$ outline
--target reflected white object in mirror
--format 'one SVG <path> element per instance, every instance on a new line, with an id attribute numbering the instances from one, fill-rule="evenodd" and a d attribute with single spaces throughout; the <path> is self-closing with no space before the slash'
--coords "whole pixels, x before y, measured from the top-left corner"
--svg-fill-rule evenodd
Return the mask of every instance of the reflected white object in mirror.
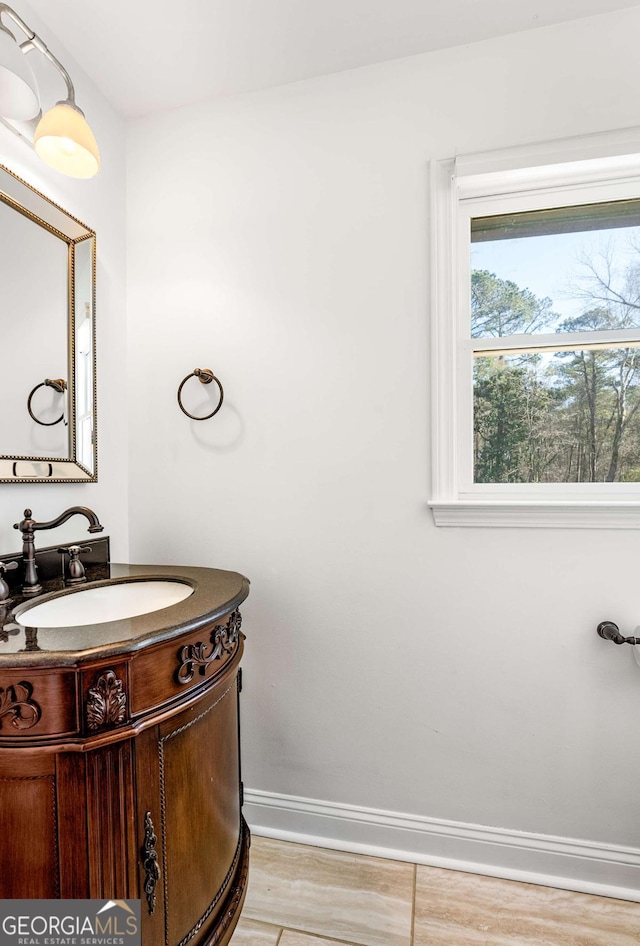
<path id="1" fill-rule="evenodd" d="M 0 283 L 2 290 L 0 305 L 0 369 L 3 380 L 4 399 L 0 429 L 0 482 L 97 481 L 95 346 L 95 233 L 0 165 Z M 66 384 L 66 390 L 49 383 L 53 378 Z"/>

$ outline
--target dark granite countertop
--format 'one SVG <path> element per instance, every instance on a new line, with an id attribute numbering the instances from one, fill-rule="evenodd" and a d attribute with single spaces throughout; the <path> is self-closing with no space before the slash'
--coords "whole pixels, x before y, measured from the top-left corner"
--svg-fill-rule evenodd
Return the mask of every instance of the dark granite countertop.
<path id="1" fill-rule="evenodd" d="M 0 603 L 0 668 L 46 665 L 50 667 L 53 659 L 60 666 L 76 666 L 97 656 L 111 658 L 118 654 L 126 655 L 185 632 L 197 630 L 239 606 L 249 593 L 249 581 L 239 573 L 204 567 L 112 564 L 87 569 L 88 581 L 79 588 L 63 588 L 61 577 L 43 583 L 44 593 L 27 599 L 15 593 L 9 601 Z M 194 592 L 182 601 L 157 611 L 109 622 L 62 628 L 31 628 L 16 624 L 14 616 L 16 611 L 21 612 L 25 601 L 35 606 L 60 594 L 82 593 L 82 589 L 97 588 L 113 582 L 131 582 L 148 578 L 178 580 L 191 586 Z M 21 613 L 20 620 L 26 623 L 26 614 Z"/>

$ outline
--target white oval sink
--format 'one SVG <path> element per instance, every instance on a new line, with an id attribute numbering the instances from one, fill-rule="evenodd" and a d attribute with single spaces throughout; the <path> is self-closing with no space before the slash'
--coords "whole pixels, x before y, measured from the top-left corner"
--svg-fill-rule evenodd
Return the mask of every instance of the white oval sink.
<path id="1" fill-rule="evenodd" d="M 21 611 L 14 619 L 21 627 L 56 628 L 99 624 L 123 619 L 153 612 L 168 607 L 185 599 L 193 593 L 193 587 L 181 581 L 163 580 L 138 580 L 111 584 L 92 588 L 87 587 L 40 603 L 35 603 Z"/>

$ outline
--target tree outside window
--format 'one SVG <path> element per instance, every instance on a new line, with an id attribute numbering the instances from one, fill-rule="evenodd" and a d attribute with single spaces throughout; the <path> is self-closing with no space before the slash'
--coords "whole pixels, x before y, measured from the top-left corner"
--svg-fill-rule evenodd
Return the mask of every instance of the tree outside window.
<path id="1" fill-rule="evenodd" d="M 501 346 L 510 336 L 533 335 L 531 349 L 516 354 L 476 352 L 474 359 L 474 478 L 476 483 L 561 483 L 640 482 L 640 348 L 633 345 L 584 344 L 568 351 L 571 334 L 593 333 L 594 337 L 638 326 L 640 310 L 640 201 L 625 201 L 471 220 L 472 260 L 489 261 L 493 269 L 473 268 L 471 274 L 471 337 L 501 339 Z M 563 348 L 553 352 L 553 341 L 536 342 L 536 333 L 563 335 Z M 529 288 L 528 281 L 553 293 L 555 297 L 538 295 Z M 506 276 L 517 272 L 519 281 Z"/>

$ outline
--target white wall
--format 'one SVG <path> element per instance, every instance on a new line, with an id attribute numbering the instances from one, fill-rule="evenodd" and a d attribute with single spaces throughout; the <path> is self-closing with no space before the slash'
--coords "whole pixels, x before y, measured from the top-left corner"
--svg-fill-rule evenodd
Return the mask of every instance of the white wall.
<path id="1" fill-rule="evenodd" d="M 630 651 L 599 641 L 594 628 L 604 618 L 616 619 L 628 632 L 639 621 L 640 536 L 634 532 L 436 529 L 426 506 L 429 493 L 428 164 L 430 158 L 633 125 L 639 122 L 637 59 L 640 7 L 624 12 L 309 81 L 137 122 L 130 128 L 128 177 L 129 355 L 131 395 L 130 498 L 133 561 L 197 563 L 242 571 L 252 579 L 252 594 L 244 610 L 247 645 L 244 705 L 244 778 L 251 789 L 436 818 L 640 848 L 640 825 L 634 813 L 640 769 L 636 733 L 640 703 L 640 673 Z M 189 422 L 178 410 L 174 394 L 181 379 L 196 367 L 209 367 L 220 376 L 227 396 L 221 413 L 206 423 Z"/>
<path id="2" fill-rule="evenodd" d="M 51 35 L 25 3 L 19 2 L 14 6 L 28 24 L 37 31 L 66 66 L 74 81 L 78 104 L 83 108 L 98 140 L 102 159 L 102 169 L 97 177 L 88 181 L 65 177 L 45 166 L 32 150 L 0 125 L 0 162 L 97 232 L 97 306 L 99 483 L 95 484 L 47 484 L 39 485 L 0 484 L 0 547 L 5 553 L 21 549 L 21 537 L 11 526 L 22 518 L 23 509 L 29 506 L 38 521 L 53 518 L 70 505 L 87 505 L 95 510 L 111 539 L 114 558 L 128 559 L 127 473 L 127 403 L 123 368 L 126 350 L 125 271 L 125 126 L 100 93 L 75 64 L 58 38 Z M 75 517 L 55 532 L 39 534 L 36 547 L 87 537 L 84 520 Z M 0 409 L 0 431 L 4 428 Z M 64 85 L 58 91 L 62 97 Z"/>

